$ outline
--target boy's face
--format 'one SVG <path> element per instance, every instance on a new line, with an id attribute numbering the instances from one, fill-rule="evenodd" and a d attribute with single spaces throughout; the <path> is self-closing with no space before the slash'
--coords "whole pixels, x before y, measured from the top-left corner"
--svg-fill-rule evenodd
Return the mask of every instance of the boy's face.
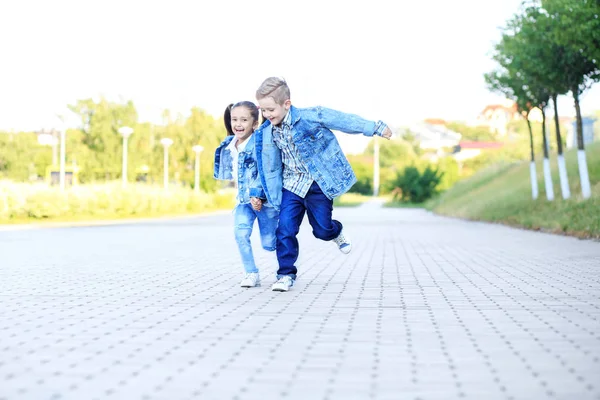
<path id="1" fill-rule="evenodd" d="M 271 124 L 277 126 L 281 124 L 291 106 L 291 102 L 288 98 L 282 105 L 276 103 L 272 97 L 265 97 L 265 98 L 258 100 L 259 105 L 263 114 L 263 117 L 269 120 Z"/>
<path id="2" fill-rule="evenodd" d="M 243 106 L 239 106 L 231 109 L 231 127 L 236 137 L 240 142 L 246 139 L 251 135 L 258 125 L 258 121 L 255 121 L 252 116 L 250 110 Z"/>

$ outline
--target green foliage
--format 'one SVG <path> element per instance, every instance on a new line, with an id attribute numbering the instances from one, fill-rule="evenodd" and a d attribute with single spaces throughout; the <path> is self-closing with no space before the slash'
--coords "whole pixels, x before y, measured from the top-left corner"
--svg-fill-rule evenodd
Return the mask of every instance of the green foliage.
<path id="1" fill-rule="evenodd" d="M 44 184 L 20 184 L 0 182 L 0 223 L 22 222 L 30 220 L 44 220 L 107 219 L 177 215 L 232 208 L 234 203 L 234 194 L 230 193 L 196 193 L 189 189 L 173 187 L 167 193 L 159 186 L 130 184 L 127 189 L 122 189 L 119 183 L 115 183 L 77 186 L 63 192 L 56 188 L 51 188 Z"/>
<path id="2" fill-rule="evenodd" d="M 541 0 L 542 6 L 556 25 L 556 29 L 552 31 L 552 40 L 559 44 L 570 48 L 570 51 L 579 52 L 595 62 L 598 68 L 600 61 L 600 3 L 596 0 Z"/>
<path id="3" fill-rule="evenodd" d="M 128 180 L 134 183 L 143 171 L 147 170 L 147 181 L 157 183 L 163 180 L 164 149 L 160 142 L 160 138 L 167 137 L 173 139 L 174 143 L 169 149 L 169 172 L 170 180 L 181 186 L 192 187 L 194 179 L 195 154 L 192 150 L 192 146 L 199 144 L 204 147 L 200 160 L 200 181 L 203 191 L 214 192 L 220 184 L 212 178 L 213 168 L 214 150 L 226 135 L 221 119 L 216 119 L 197 108 L 192 109 L 189 117 L 185 118 L 172 119 L 168 111 L 164 111 L 164 126 L 138 122 L 137 112 L 132 102 L 116 103 L 101 99 L 97 101 L 90 99 L 83 99 L 68 108 L 79 117 L 79 128 L 66 130 L 66 163 L 70 166 L 76 165 L 79 170 L 79 181 L 84 184 L 109 181 L 121 178 L 123 153 L 123 139 L 117 130 L 123 126 L 130 126 L 135 130 L 128 140 Z M 43 178 L 47 168 L 51 166 L 52 156 L 52 148 L 38 144 L 36 134 L 27 132 L 20 133 L 0 133 L 0 177 L 21 182 Z"/>
<path id="4" fill-rule="evenodd" d="M 357 178 L 357 182 L 353 185 L 349 191 L 351 193 L 355 193 L 365 195 L 371 195 L 373 192 L 373 161 L 372 157 L 364 156 L 350 156 L 348 159 Z"/>
<path id="5" fill-rule="evenodd" d="M 51 163 L 52 155 L 52 151 L 50 147 L 44 147 L 38 144 L 37 137 L 34 133 L 25 132 L 23 133 L 0 133 L 0 178 L 8 178 L 23 181 L 27 180 L 38 175 L 43 175 L 46 166 Z"/>
<path id="6" fill-rule="evenodd" d="M 497 135 L 490 131 L 489 127 L 485 126 L 469 126 L 463 123 L 457 122 L 451 122 L 447 124 L 447 128 L 462 135 L 462 140 L 469 141 L 493 141 L 497 140 Z"/>
<path id="7" fill-rule="evenodd" d="M 485 75 L 486 82 L 491 90 L 500 92 L 515 100 L 520 111 L 526 116 L 533 107 L 539 107 L 543 112 L 552 97 L 556 108 L 556 96 L 571 91 L 574 99 L 577 121 L 581 121 L 579 97 L 592 83 L 600 79 L 599 55 L 600 3 L 596 0 L 544 0 L 525 3 L 521 12 L 513 17 L 508 23 L 501 40 L 496 46 L 493 58 L 498 64 L 498 69 Z M 581 125 L 577 129 L 579 148 L 583 150 L 583 143 Z M 532 143 L 531 159 L 534 158 Z M 543 147 L 546 156 L 546 146 Z M 554 118 L 558 118 L 557 111 Z"/>
<path id="8" fill-rule="evenodd" d="M 400 199 L 414 203 L 421 203 L 437 194 L 437 188 L 444 174 L 428 165 L 422 172 L 415 166 L 406 167 L 402 173 L 398 173 L 393 185 L 396 189 L 394 192 L 394 200 Z"/>
<path id="9" fill-rule="evenodd" d="M 456 184 L 461 178 L 461 174 L 460 169 L 458 163 L 454 158 L 450 157 L 445 157 L 440 159 L 437 165 L 437 169 L 441 175 L 441 179 L 438 186 L 437 185 L 436 190 L 441 192 L 446 190 L 450 188 Z"/>

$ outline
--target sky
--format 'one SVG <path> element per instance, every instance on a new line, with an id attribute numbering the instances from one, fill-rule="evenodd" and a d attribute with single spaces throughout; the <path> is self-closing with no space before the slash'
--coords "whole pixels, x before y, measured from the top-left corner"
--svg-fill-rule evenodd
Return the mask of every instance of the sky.
<path id="1" fill-rule="evenodd" d="M 161 124 L 164 109 L 187 116 L 191 107 L 199 107 L 216 116 L 221 116 L 226 104 L 242 100 L 255 100 L 254 93 L 262 81 L 269 76 L 285 77 L 291 89 L 292 104 L 301 107 L 321 105 L 375 120 L 380 119 L 395 127 L 408 126 L 425 118 L 439 118 L 458 121 L 472 121 L 486 105 L 499 102 L 502 98 L 486 90 L 482 75 L 495 67 L 489 56 L 500 35 L 500 28 L 517 10 L 521 0 L 431 0 L 427 1 L 373 0 L 304 0 L 300 2 L 277 0 L 242 1 L 238 0 L 150 0 L 146 1 L 120 0 L 20 0 L 0 2 L 0 130 L 35 130 L 62 126 L 56 115 L 67 115 L 67 126 L 76 123 L 66 106 L 80 99 L 104 97 L 113 101 L 133 100 L 141 120 Z M 584 113 L 600 109 L 600 89 L 598 84 L 581 98 Z M 561 115 L 572 116 L 572 100 L 566 97 L 559 102 Z"/>

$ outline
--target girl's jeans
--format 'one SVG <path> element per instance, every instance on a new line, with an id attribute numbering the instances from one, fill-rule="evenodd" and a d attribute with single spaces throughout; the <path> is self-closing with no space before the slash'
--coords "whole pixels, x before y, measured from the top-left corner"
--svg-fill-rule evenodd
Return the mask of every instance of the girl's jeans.
<path id="1" fill-rule="evenodd" d="M 275 251 L 276 247 L 276 237 L 275 233 L 278 225 L 278 211 L 273 207 L 268 207 L 263 205 L 261 211 L 253 211 L 251 204 L 238 204 L 234 210 L 234 227 L 235 237 L 246 273 L 257 273 L 258 271 L 254 260 L 250 237 L 252 232 L 255 219 L 257 218 L 260 235 L 261 244 L 264 249 L 268 251 Z"/>

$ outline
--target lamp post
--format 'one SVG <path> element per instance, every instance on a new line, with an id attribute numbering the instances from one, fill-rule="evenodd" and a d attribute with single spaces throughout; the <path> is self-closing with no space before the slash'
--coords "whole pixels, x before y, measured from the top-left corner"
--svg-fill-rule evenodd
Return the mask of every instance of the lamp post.
<path id="1" fill-rule="evenodd" d="M 200 145 L 196 145 L 192 147 L 192 150 L 196 153 L 195 162 L 195 179 L 194 188 L 195 192 L 199 192 L 200 190 L 199 184 L 200 182 L 200 154 L 203 150 L 203 147 Z"/>
<path id="2" fill-rule="evenodd" d="M 65 190 L 65 172 L 66 150 L 66 133 L 64 128 L 60 130 L 60 171 L 59 176 L 60 190 L 63 191 Z"/>
<path id="3" fill-rule="evenodd" d="M 164 189 L 168 191 L 168 148 L 173 144 L 173 140 L 169 138 L 162 138 L 160 141 L 161 143 L 164 147 Z"/>
<path id="4" fill-rule="evenodd" d="M 38 135 L 38 143 L 46 146 L 50 146 L 52 150 L 52 166 L 58 165 L 58 150 L 59 140 L 58 138 L 59 132 L 54 129 L 47 131 L 43 129 L 35 133 Z"/>
<path id="5" fill-rule="evenodd" d="M 377 197 L 379 194 L 380 177 L 380 173 L 379 169 L 380 167 L 379 148 L 379 142 L 378 138 L 374 138 L 374 152 L 373 167 L 374 165 L 373 174 L 373 197 Z"/>
<path id="6" fill-rule="evenodd" d="M 118 129 L 119 134 L 123 135 L 123 149 L 122 172 L 122 186 L 124 189 L 127 185 L 128 178 L 127 177 L 127 166 L 128 140 L 129 136 L 133 133 L 133 129 L 127 126 L 123 126 Z"/>

